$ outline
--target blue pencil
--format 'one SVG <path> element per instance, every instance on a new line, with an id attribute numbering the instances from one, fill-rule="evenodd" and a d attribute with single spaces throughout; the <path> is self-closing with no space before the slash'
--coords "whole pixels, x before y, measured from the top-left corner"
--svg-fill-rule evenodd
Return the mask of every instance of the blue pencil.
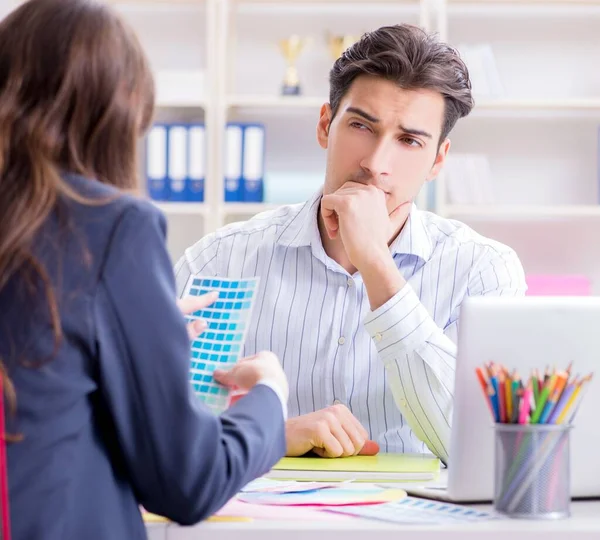
<path id="1" fill-rule="evenodd" d="M 496 422 L 501 422 L 500 415 L 500 410 L 498 394 L 499 390 L 499 385 L 498 380 L 496 376 L 492 376 L 490 379 L 493 389 L 493 393 L 489 396 L 494 410 L 494 415 Z"/>

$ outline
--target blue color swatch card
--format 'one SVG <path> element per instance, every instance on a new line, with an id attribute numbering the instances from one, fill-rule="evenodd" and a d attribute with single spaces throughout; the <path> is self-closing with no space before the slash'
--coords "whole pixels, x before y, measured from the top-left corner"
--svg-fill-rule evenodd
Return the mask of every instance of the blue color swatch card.
<path id="1" fill-rule="evenodd" d="M 435 524 L 440 525 L 503 519 L 499 515 L 466 506 L 412 497 L 407 497 L 394 502 L 376 505 L 332 508 L 326 511 L 346 514 L 366 518 L 404 524 L 427 525 Z"/>
<path id="2" fill-rule="evenodd" d="M 194 277 L 185 293 L 192 296 L 199 296 L 214 291 L 220 292 L 218 300 L 210 306 L 189 316 L 188 322 L 198 319 L 204 320 L 208 325 L 204 333 L 196 338 L 191 344 L 190 381 L 196 394 L 215 414 L 219 414 L 229 407 L 230 391 L 214 381 L 213 374 L 215 369 L 228 370 L 240 359 L 258 285 L 260 278 L 251 278 L 239 280 L 213 277 Z"/>

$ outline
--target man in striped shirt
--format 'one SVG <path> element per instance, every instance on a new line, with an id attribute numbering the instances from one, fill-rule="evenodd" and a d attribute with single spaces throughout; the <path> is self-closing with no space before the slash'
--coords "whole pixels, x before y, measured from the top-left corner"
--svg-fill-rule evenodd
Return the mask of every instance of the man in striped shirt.
<path id="1" fill-rule="evenodd" d="M 301 455 L 311 450 L 327 457 L 358 454 L 372 438 L 384 451 L 432 453 L 447 461 L 450 435 L 457 334 L 461 304 L 467 296 L 524 294 L 526 286 L 522 267 L 514 250 L 481 236 L 463 224 L 419 210 L 412 204 L 423 184 L 435 178 L 444 164 L 450 145 L 448 136 L 458 118 L 468 115 L 473 105 L 467 69 L 454 50 L 412 25 L 396 25 L 366 34 L 336 61 L 330 73 L 330 101 L 322 106 L 317 126 L 317 140 L 327 155 L 324 187 L 307 202 L 261 214 L 247 222 L 226 226 L 190 247 L 175 268 L 180 296 L 194 274 L 235 277 L 261 276 L 261 283 L 252 322 L 247 332 L 244 355 L 268 349 L 279 355 L 290 383 L 289 416 L 287 427 L 287 455 Z"/>

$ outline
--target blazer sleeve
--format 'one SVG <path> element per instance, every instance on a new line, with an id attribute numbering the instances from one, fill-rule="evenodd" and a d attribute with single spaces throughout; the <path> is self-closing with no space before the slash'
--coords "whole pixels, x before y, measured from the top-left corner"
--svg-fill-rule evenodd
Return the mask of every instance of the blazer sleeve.
<path id="1" fill-rule="evenodd" d="M 154 207 L 139 205 L 125 211 L 114 231 L 101 273 L 94 305 L 96 344 L 99 363 L 99 383 L 102 399 L 113 425 L 117 444 L 138 500 L 148 511 L 162 515 L 182 524 L 192 524 L 215 512 L 248 482 L 268 471 L 286 452 L 283 413 L 276 393 L 266 385 L 257 386 L 218 418 L 193 395 L 188 379 L 190 345 L 184 318 L 176 305 L 174 275 L 165 246 L 165 219 Z"/>

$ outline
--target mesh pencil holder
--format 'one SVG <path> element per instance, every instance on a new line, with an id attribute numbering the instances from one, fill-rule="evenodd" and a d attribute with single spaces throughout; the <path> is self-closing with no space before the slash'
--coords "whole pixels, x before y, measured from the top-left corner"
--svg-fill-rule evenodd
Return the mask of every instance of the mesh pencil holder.
<path id="1" fill-rule="evenodd" d="M 552 425 L 554 424 L 499 424 L 495 424 L 495 467 L 494 506 L 497 512 L 513 518 L 538 519 L 558 519 L 570 517 L 570 469 L 569 436 L 571 426 L 567 424 Z"/>

